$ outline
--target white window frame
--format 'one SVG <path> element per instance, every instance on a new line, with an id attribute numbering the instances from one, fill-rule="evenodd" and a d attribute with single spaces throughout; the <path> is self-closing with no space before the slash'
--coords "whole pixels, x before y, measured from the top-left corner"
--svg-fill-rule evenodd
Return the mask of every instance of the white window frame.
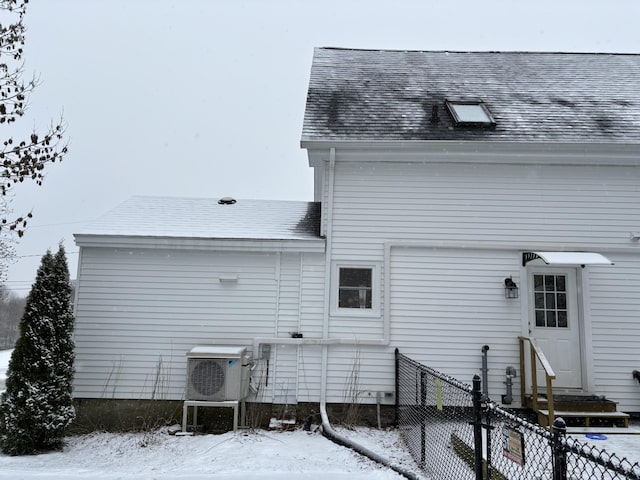
<path id="1" fill-rule="evenodd" d="M 370 317 L 380 317 L 381 313 L 381 300 L 380 281 L 381 263 L 375 262 L 334 262 L 332 266 L 331 311 L 332 315 L 347 316 Z M 341 268 L 367 269 L 371 269 L 372 275 L 371 298 L 371 308 L 339 308 L 339 300 L 340 278 L 339 274 Z"/>

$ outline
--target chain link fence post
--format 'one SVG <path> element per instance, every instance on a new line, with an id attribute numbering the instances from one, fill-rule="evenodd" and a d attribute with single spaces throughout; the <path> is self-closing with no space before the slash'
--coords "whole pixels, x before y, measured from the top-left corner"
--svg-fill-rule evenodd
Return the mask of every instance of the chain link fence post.
<path id="1" fill-rule="evenodd" d="M 565 438 L 567 427 L 565 421 L 560 417 L 555 419 L 553 426 L 553 436 L 551 442 L 553 462 L 553 480 L 567 480 L 567 457 L 563 442 Z"/>
<path id="2" fill-rule="evenodd" d="M 395 426 L 399 427 L 400 423 L 399 418 L 400 396 L 401 395 L 400 386 L 400 353 L 398 348 L 395 348 L 395 409 L 394 418 Z"/>
<path id="3" fill-rule="evenodd" d="M 486 422 L 484 426 L 486 430 L 484 439 L 486 447 L 485 474 L 485 479 L 490 480 L 493 478 L 492 468 L 492 438 L 493 430 L 491 414 L 491 410 L 488 408 L 486 403 L 482 406 L 485 414 L 485 422 Z M 487 397 L 486 402 L 490 401 Z"/>
<path id="4" fill-rule="evenodd" d="M 420 371 L 420 408 L 421 438 L 421 466 L 423 469 L 426 462 L 426 439 L 427 417 L 426 413 L 427 403 L 427 385 L 426 372 Z"/>
<path id="5" fill-rule="evenodd" d="M 483 480 L 483 454 L 482 409 L 482 403 L 481 380 L 479 376 L 475 375 L 472 382 L 472 401 L 474 444 L 474 458 L 475 474 L 476 480 Z"/>

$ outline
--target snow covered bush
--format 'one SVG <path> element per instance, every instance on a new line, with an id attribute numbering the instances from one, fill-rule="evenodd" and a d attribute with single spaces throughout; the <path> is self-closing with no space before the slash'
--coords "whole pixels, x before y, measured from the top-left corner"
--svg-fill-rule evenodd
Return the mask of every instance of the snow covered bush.
<path id="1" fill-rule="evenodd" d="M 74 319 L 72 311 L 71 294 L 72 290 L 64 247 L 60 246 L 55 256 L 49 250 L 43 257 L 34 283 L 26 301 L 25 311 L 20 324 L 20 335 L 10 360 L 7 374 L 6 389 L 0 400 L 0 449 L 8 455 L 23 455 L 61 448 L 64 431 L 76 415 L 72 402 L 72 386 L 74 351 L 72 336 Z"/>

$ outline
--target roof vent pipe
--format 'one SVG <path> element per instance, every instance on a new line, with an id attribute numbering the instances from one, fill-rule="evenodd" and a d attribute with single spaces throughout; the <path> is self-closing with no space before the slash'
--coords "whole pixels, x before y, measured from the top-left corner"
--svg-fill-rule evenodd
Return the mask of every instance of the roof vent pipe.
<path id="1" fill-rule="evenodd" d="M 236 203 L 236 201 L 234 198 L 230 197 L 223 197 L 218 200 L 218 204 L 223 205 L 232 205 Z"/>

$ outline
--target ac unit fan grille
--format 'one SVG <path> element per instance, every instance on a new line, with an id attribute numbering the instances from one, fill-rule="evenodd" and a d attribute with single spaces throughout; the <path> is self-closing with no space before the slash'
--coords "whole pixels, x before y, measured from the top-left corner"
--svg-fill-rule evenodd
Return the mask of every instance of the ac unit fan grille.
<path id="1" fill-rule="evenodd" d="M 220 396 L 224 396 L 225 380 L 225 369 L 221 364 L 221 360 L 209 359 L 199 359 L 195 361 L 191 371 L 190 380 L 190 386 L 197 395 L 203 398 L 211 398 Z"/>

